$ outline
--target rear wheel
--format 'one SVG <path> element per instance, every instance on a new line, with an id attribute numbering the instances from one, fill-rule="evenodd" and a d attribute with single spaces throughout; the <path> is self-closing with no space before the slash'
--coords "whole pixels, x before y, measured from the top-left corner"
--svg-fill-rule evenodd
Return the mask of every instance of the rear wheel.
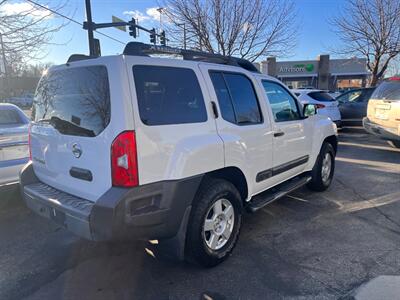
<path id="1" fill-rule="evenodd" d="M 331 184 L 334 172 L 335 162 L 335 151 L 330 143 L 324 143 L 322 146 L 316 162 L 312 170 L 312 179 L 307 185 L 309 188 L 315 191 L 323 191 L 327 189 Z"/>
<path id="2" fill-rule="evenodd" d="M 188 226 L 186 242 L 186 255 L 188 260 L 199 264 L 205 267 L 212 267 L 224 261 L 231 253 L 238 239 L 241 224 L 242 210 L 242 203 L 240 195 L 236 188 L 230 182 L 220 179 L 206 179 L 200 188 L 196 196 Z"/>
<path id="3" fill-rule="evenodd" d="M 400 148 L 400 141 L 391 140 L 387 142 L 393 147 L 396 148 Z"/>

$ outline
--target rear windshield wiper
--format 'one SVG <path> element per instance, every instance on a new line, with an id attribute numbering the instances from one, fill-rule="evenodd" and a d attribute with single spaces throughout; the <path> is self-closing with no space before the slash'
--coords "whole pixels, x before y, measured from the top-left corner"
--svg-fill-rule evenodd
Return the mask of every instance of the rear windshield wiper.
<path id="1" fill-rule="evenodd" d="M 61 133 L 64 134 L 74 135 L 78 135 L 90 137 L 94 137 L 95 135 L 94 131 L 90 130 L 87 129 L 77 125 L 65 120 L 63 120 L 58 117 L 53 116 L 49 119 L 42 119 L 37 121 L 37 123 L 44 123 L 49 124 L 52 126 Z"/>

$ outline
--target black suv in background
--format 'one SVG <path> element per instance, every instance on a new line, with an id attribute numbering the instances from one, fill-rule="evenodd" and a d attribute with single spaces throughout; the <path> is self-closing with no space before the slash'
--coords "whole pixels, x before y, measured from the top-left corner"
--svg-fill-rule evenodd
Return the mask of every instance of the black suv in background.
<path id="1" fill-rule="evenodd" d="M 362 126 L 362 119 L 367 115 L 367 111 L 368 101 L 375 89 L 375 86 L 370 88 L 364 88 L 354 89 L 346 92 L 337 97 L 336 99 L 339 103 L 339 108 L 341 115 L 342 121 L 342 125 L 346 126 Z"/>

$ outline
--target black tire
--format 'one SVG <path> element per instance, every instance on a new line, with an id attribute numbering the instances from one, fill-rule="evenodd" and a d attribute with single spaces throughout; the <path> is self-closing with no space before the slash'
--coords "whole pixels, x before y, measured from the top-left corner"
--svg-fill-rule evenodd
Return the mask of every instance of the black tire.
<path id="1" fill-rule="evenodd" d="M 240 194 L 233 184 L 223 179 L 205 178 L 196 195 L 192 208 L 186 235 L 186 259 L 187 261 L 196 263 L 204 267 L 212 267 L 217 265 L 224 261 L 231 253 L 235 246 L 239 235 L 242 219 L 242 214 L 243 208 Z M 216 202 L 222 199 L 227 199 L 232 205 L 234 213 L 234 219 L 231 233 L 225 244 L 220 249 L 212 250 L 207 244 L 205 233 L 203 232 L 205 221 L 211 209 Z"/>
<path id="2" fill-rule="evenodd" d="M 390 140 L 392 141 L 388 141 L 389 145 L 390 145 L 395 148 L 398 148 L 399 150 L 400 146 L 400 141 Z"/>
<path id="3" fill-rule="evenodd" d="M 319 154 L 311 173 L 312 177 L 311 181 L 307 185 L 311 190 L 320 192 L 326 190 L 331 184 L 334 172 L 335 164 L 335 157 L 336 153 L 333 147 L 330 143 L 325 142 L 322 146 Z M 328 178 L 324 180 L 322 173 L 323 161 L 326 154 L 329 154 L 331 159 L 331 166 L 329 176 Z"/>

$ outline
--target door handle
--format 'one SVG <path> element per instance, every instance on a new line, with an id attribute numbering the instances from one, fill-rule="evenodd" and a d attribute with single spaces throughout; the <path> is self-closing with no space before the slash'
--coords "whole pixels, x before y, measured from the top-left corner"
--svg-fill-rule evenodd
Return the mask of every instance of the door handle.
<path id="1" fill-rule="evenodd" d="M 276 131 L 278 132 L 274 132 L 274 137 L 279 137 L 284 135 L 285 133 L 282 131 Z"/>

